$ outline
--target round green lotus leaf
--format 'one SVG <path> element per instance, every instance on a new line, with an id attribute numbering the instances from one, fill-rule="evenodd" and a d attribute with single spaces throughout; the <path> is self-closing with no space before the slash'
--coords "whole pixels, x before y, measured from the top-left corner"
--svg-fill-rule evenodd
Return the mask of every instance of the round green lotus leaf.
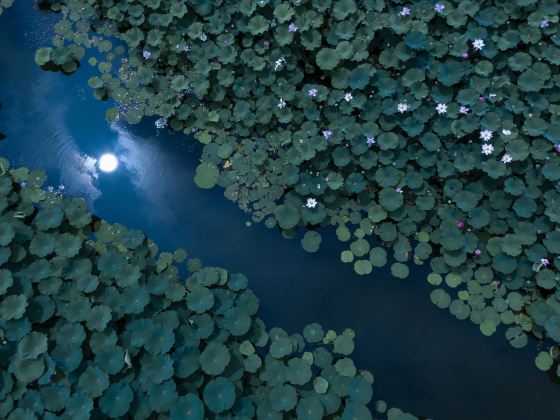
<path id="1" fill-rule="evenodd" d="M 81 375 L 78 382 L 78 386 L 82 392 L 88 395 L 92 398 L 98 397 L 110 386 L 109 377 L 106 372 L 91 364 Z"/>
<path id="2" fill-rule="evenodd" d="M 40 232 L 35 236 L 34 236 L 30 244 L 29 249 L 30 252 L 35 255 L 42 258 L 48 255 L 54 251 L 56 242 L 56 236 L 46 233 Z"/>
<path id="3" fill-rule="evenodd" d="M 316 54 L 315 59 L 317 64 L 320 69 L 325 70 L 332 70 L 339 64 L 340 60 L 339 56 L 335 49 L 323 48 Z"/>
<path id="4" fill-rule="evenodd" d="M 203 313 L 213 307 L 214 303 L 214 296 L 212 292 L 207 288 L 203 286 L 193 286 L 187 296 L 187 304 L 188 308 L 198 313 Z"/>
<path id="5" fill-rule="evenodd" d="M 311 253 L 317 252 L 320 246 L 322 238 L 320 234 L 316 232 L 312 231 L 307 231 L 301 241 L 301 244 L 304 250 Z"/>
<path id="6" fill-rule="evenodd" d="M 560 342 L 560 315 L 553 315 L 546 321 L 545 326 L 546 331 L 549 337 L 550 337 L 557 342 Z"/>
<path id="7" fill-rule="evenodd" d="M 211 412 L 218 414 L 230 409 L 233 405 L 236 398 L 236 394 L 234 384 L 228 379 L 224 377 L 218 377 L 208 382 L 203 392 L 203 399 L 205 404 Z"/>
<path id="8" fill-rule="evenodd" d="M 365 255 L 369 252 L 370 248 L 370 246 L 367 240 L 363 239 L 357 239 L 356 241 L 352 242 L 350 246 L 350 250 L 354 256 L 359 257 L 361 257 Z"/>
<path id="9" fill-rule="evenodd" d="M 179 92 L 183 91 L 187 89 L 189 85 L 189 81 L 182 75 L 177 75 L 172 79 L 171 83 L 171 87 L 174 91 Z"/>
<path id="10" fill-rule="evenodd" d="M 367 406 L 359 404 L 353 403 L 348 403 L 343 411 L 341 419 L 343 420 L 362 419 L 371 419 L 372 417 L 370 412 Z M 387 418 L 390 420 L 398 419 L 401 420 L 413 420 L 413 418 L 410 418 L 404 415 L 397 414 L 396 416 L 393 416 L 390 408 Z"/>
<path id="11" fill-rule="evenodd" d="M 394 133 L 390 132 L 384 132 L 379 135 L 377 139 L 377 143 L 379 146 L 381 150 L 389 150 L 394 149 L 398 147 L 399 140 L 398 136 Z M 383 204 L 383 202 L 380 203 Z"/>
<path id="12" fill-rule="evenodd" d="M 267 31 L 269 26 L 268 20 L 264 17 L 260 15 L 257 15 L 252 17 L 249 21 L 247 25 L 247 27 L 251 32 L 254 35 L 258 35 L 263 33 Z"/>
<path id="13" fill-rule="evenodd" d="M 188 393 L 188 394 L 180 396 L 174 403 L 171 407 L 170 412 L 170 420 L 176 420 L 190 419 L 197 420 L 203 420 L 204 416 L 204 405 L 197 395 L 192 393 Z"/>
<path id="14" fill-rule="evenodd" d="M 550 369 L 552 367 L 553 363 L 553 359 L 549 353 L 547 352 L 541 351 L 541 353 L 540 351 L 535 359 L 535 364 L 539 370 L 546 371 Z"/>
<path id="15" fill-rule="evenodd" d="M 172 380 L 168 380 L 159 384 L 150 384 L 148 388 L 148 401 L 151 408 L 160 413 L 168 411 L 175 403 L 177 399 L 178 395 L 176 388 L 175 382 Z"/>
<path id="16" fill-rule="evenodd" d="M 303 330 L 303 335 L 306 341 L 310 343 L 317 343 L 321 342 L 324 336 L 324 332 L 322 328 L 318 323 L 312 323 L 305 326 Z"/>
<path id="17" fill-rule="evenodd" d="M 403 198 L 403 194 L 398 192 L 393 188 L 383 188 L 379 193 L 379 200 L 381 205 L 388 211 L 394 211 L 398 209 L 402 206 L 404 201 Z"/>
<path id="18" fill-rule="evenodd" d="M 348 250 L 345 250 L 341 252 L 341 261 L 345 263 L 353 262 L 354 256 L 352 252 Z"/>
<path id="19" fill-rule="evenodd" d="M 339 226 L 336 230 L 336 235 L 339 240 L 343 242 L 348 241 L 351 237 L 351 233 L 349 229 L 345 226 Z"/>
<path id="20" fill-rule="evenodd" d="M 260 357 L 256 354 L 251 354 L 243 362 L 245 370 L 251 373 L 258 371 L 262 364 L 262 361 Z"/>
<path id="21" fill-rule="evenodd" d="M 296 226 L 299 222 L 300 218 L 300 213 L 296 207 L 290 204 L 284 204 L 277 206 L 274 210 L 274 214 L 278 222 L 279 226 L 283 229 L 287 230 L 291 229 Z"/>
<path id="22" fill-rule="evenodd" d="M 251 342 L 247 340 L 245 340 L 239 345 L 239 349 L 240 353 L 246 356 L 248 356 L 255 353 L 255 348 Z"/>
<path id="23" fill-rule="evenodd" d="M 430 297 L 431 301 L 437 306 L 441 309 L 444 309 L 448 307 L 451 302 L 451 298 L 447 292 L 445 290 L 441 289 L 435 289 L 431 292 Z"/>
<path id="24" fill-rule="evenodd" d="M 297 406 L 296 411 L 298 418 L 303 419 L 307 419 L 311 420 L 320 419 L 324 418 L 324 408 L 320 401 L 316 398 L 312 396 L 306 396 L 308 397 L 301 398 Z"/>
<path id="25" fill-rule="evenodd" d="M 454 288 L 458 287 L 462 282 L 462 279 L 460 275 L 453 273 L 448 273 L 445 277 L 445 281 L 448 286 Z"/>
<path id="26" fill-rule="evenodd" d="M 464 319 L 468 318 L 471 312 L 471 308 L 469 305 L 458 299 L 454 300 L 453 300 L 449 306 L 450 313 L 460 320 L 464 320 Z"/>
<path id="27" fill-rule="evenodd" d="M 203 189 L 209 189 L 213 187 L 218 180 L 219 174 L 219 170 L 216 166 L 212 164 L 207 162 L 203 162 L 197 166 L 194 181 L 197 186 Z"/>
<path id="28" fill-rule="evenodd" d="M 47 350 L 47 337 L 45 334 L 33 331 L 22 340 L 18 344 L 17 351 L 18 357 L 25 359 L 36 359 L 39 355 Z"/>
<path id="29" fill-rule="evenodd" d="M 334 352 L 341 354 L 346 356 L 351 354 L 354 349 L 354 344 L 353 337 L 347 334 L 338 335 L 334 341 Z"/>
<path id="30" fill-rule="evenodd" d="M 226 346 L 220 343 L 210 342 L 202 352 L 199 359 L 201 369 L 207 374 L 216 376 L 222 373 L 231 360 L 231 356 Z"/>
<path id="31" fill-rule="evenodd" d="M 122 416 L 128 412 L 131 403 L 133 399 L 133 392 L 129 385 L 118 382 L 110 385 L 99 400 L 99 407 L 104 414 L 112 418 L 116 418 Z"/>
<path id="32" fill-rule="evenodd" d="M 89 418 L 94 404 L 92 398 L 86 395 L 79 393 L 74 393 L 70 398 L 66 404 L 65 411 L 68 415 L 75 419 L 85 418 Z"/>
<path id="33" fill-rule="evenodd" d="M 10 271 L 6 269 L 0 269 L 0 295 L 4 294 L 13 284 L 13 280 L 12 275 Z"/>
<path id="34" fill-rule="evenodd" d="M 273 340 L 270 346 L 270 353 L 273 357 L 278 358 L 282 358 L 292 353 L 293 349 L 292 342 L 287 338 L 278 338 Z"/>
<path id="35" fill-rule="evenodd" d="M 409 273 L 409 267 L 404 264 L 400 263 L 396 262 L 398 263 L 393 263 L 391 266 L 391 274 L 395 277 L 403 279 L 408 277 Z"/>
<path id="36" fill-rule="evenodd" d="M 0 316 L 3 320 L 18 319 L 22 317 L 25 312 L 28 303 L 27 299 L 25 295 L 21 294 L 22 295 L 11 295 L 4 298 L 0 304 Z"/>
<path id="37" fill-rule="evenodd" d="M 40 387 L 39 391 L 40 391 L 42 400 L 46 409 L 50 411 L 55 412 L 63 409 L 65 406 L 70 396 L 70 390 L 68 387 L 58 384 L 53 384 L 50 386 L 44 386 Z"/>
<path id="38" fill-rule="evenodd" d="M 324 394 L 327 392 L 328 388 L 328 381 L 324 379 L 325 378 L 319 376 L 315 378 L 313 382 L 314 390 L 319 394 Z"/>
<path id="39" fill-rule="evenodd" d="M 508 341 L 512 347 L 517 348 L 522 348 L 526 346 L 528 342 L 527 336 L 521 327 L 515 326 L 507 329 L 505 335 Z"/>
<path id="40" fill-rule="evenodd" d="M 269 395 L 269 399 L 273 409 L 279 412 L 284 411 L 289 411 L 295 407 L 297 402 L 297 396 L 296 389 L 290 385 L 285 384 L 283 385 L 279 385 L 272 388 Z"/>
<path id="41" fill-rule="evenodd" d="M 251 325 L 251 318 L 247 311 L 241 308 L 229 308 L 224 314 L 224 318 L 223 323 L 227 330 L 234 336 L 241 336 L 245 334 L 249 329 Z"/>
<path id="42" fill-rule="evenodd" d="M 387 215 L 387 213 L 384 208 L 380 205 L 376 204 L 374 204 L 368 207 L 368 216 L 372 221 L 376 223 L 386 219 Z"/>
<path id="43" fill-rule="evenodd" d="M 365 379 L 360 376 L 357 376 L 352 378 L 348 386 L 348 394 L 352 402 L 359 404 L 367 405 L 371 399 L 373 394 L 372 386 Z"/>
<path id="44" fill-rule="evenodd" d="M 301 358 L 295 357 L 288 361 L 287 366 L 285 371 L 286 379 L 291 383 L 295 385 L 304 385 L 310 380 L 312 375 L 311 366 L 307 361 Z"/>
<path id="45" fill-rule="evenodd" d="M 14 230 L 10 224 L 4 222 L 0 227 L 0 246 L 5 246 L 7 245 L 11 242 L 15 235 L 15 231 Z"/>
<path id="46" fill-rule="evenodd" d="M 517 311 L 521 310 L 522 307 L 524 303 L 523 302 L 523 297 L 520 293 L 516 292 L 510 292 L 507 297 L 507 300 L 509 305 L 512 310 Z"/>
<path id="47" fill-rule="evenodd" d="M 354 271 L 359 275 L 366 275 L 371 273 L 373 268 L 373 267 L 369 260 L 358 260 L 354 262 Z"/>
<path id="48" fill-rule="evenodd" d="M 42 66 L 48 63 L 51 59 L 52 48 L 41 48 L 35 51 L 35 53 L 34 58 L 37 65 Z"/>
<path id="49" fill-rule="evenodd" d="M 35 360 L 33 359 L 25 359 L 17 357 L 13 358 L 8 371 L 14 374 L 18 381 L 25 383 L 29 383 L 34 381 L 40 377 L 44 373 L 45 365 L 43 359 L 41 358 Z"/>
<path id="50" fill-rule="evenodd" d="M 490 320 L 484 320 L 479 326 L 481 332 L 486 336 L 491 336 L 496 330 L 496 324 Z"/>
<path id="51" fill-rule="evenodd" d="M 335 364 L 335 368 L 338 373 L 342 376 L 349 377 L 354 377 L 356 374 L 356 368 L 353 361 L 351 359 L 344 357 L 346 358 L 339 359 Z"/>
<path id="52" fill-rule="evenodd" d="M 369 260 L 374 267 L 382 267 L 386 265 L 387 261 L 387 253 L 384 248 L 379 247 L 375 247 L 370 250 L 369 259 Z"/>

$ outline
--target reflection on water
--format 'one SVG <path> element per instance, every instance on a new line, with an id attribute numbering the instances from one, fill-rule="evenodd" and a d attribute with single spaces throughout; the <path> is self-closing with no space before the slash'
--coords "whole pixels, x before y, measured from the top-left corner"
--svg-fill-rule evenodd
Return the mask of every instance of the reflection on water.
<path id="1" fill-rule="evenodd" d="M 194 186 L 193 177 L 200 148 L 188 139 L 157 130 L 152 120 L 133 127 L 120 122 L 110 127 L 104 123 L 106 104 L 93 99 L 86 83 L 90 70 L 85 65 L 72 78 L 41 71 L 33 62 L 33 48 L 48 44 L 45 27 L 51 17 L 40 16 L 38 25 L 32 18 L 28 2 L 17 2 L 0 20 L 0 99 L 4 106 L 0 113 L 0 130 L 9 136 L 0 143 L 0 155 L 8 156 L 14 164 L 47 169 L 49 185 L 65 184 L 64 195 L 85 197 L 95 213 L 108 220 L 143 230 L 165 250 L 183 247 L 209 265 L 222 266 L 233 272 L 245 272 L 262 303 L 260 315 L 269 326 L 279 325 L 291 332 L 301 331 L 305 324 L 316 321 L 325 327 L 340 330 L 349 327 L 357 331 L 355 361 L 358 366 L 372 370 L 376 378 L 374 399 L 381 398 L 410 412 L 431 416 L 436 419 L 502 419 L 545 420 L 558 418 L 558 388 L 533 366 L 534 345 L 517 351 L 509 346 L 501 334 L 486 339 L 471 322 L 461 322 L 435 307 L 428 298 L 431 288 L 425 283 L 426 268 L 415 268 L 409 280 L 391 278 L 387 269 L 377 271 L 364 279 L 339 260 L 342 244 L 327 232 L 324 236 L 321 250 L 315 254 L 306 254 L 296 241 L 285 241 L 278 232 L 266 229 L 262 223 L 245 228 L 246 216 L 234 204 L 227 201 L 219 188 L 203 191 Z M 118 170 L 108 174 L 98 172 L 96 159 L 108 152 L 115 154 L 120 164 Z"/>
<path id="2" fill-rule="evenodd" d="M 118 161 L 117 157 L 113 154 L 109 153 L 104 153 L 106 154 L 101 155 L 98 161 L 98 165 L 99 169 L 103 172 L 109 173 L 114 171 L 117 169 L 118 165 Z"/>

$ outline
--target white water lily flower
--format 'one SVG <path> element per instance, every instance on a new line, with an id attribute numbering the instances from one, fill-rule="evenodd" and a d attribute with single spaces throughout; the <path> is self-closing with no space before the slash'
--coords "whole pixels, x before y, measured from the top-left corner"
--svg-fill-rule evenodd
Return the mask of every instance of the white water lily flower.
<path id="1" fill-rule="evenodd" d="M 349 92 L 347 93 L 345 93 L 344 98 L 345 101 L 350 102 L 353 98 L 352 94 Z"/>
<path id="2" fill-rule="evenodd" d="M 474 49 L 477 50 L 482 50 L 482 49 L 485 45 L 484 40 L 480 39 L 475 39 L 472 43 Z"/>
<path id="3" fill-rule="evenodd" d="M 445 104 L 440 103 L 436 105 L 436 110 L 438 114 L 445 114 L 447 111 L 447 105 Z"/>
<path id="4" fill-rule="evenodd" d="M 506 155 L 505 153 L 501 159 L 502 162 L 506 164 L 511 162 L 512 160 L 512 159 L 511 155 L 510 155 L 506 153 Z"/>
<path id="5" fill-rule="evenodd" d="M 488 141 L 492 139 L 493 135 L 493 133 L 489 130 L 484 130 L 480 132 L 480 136 L 479 137 L 485 141 Z"/>
<path id="6" fill-rule="evenodd" d="M 409 108 L 409 104 L 405 103 L 407 102 L 402 102 L 397 105 L 397 111 L 401 113 L 402 113 L 406 112 Z"/>
<path id="7" fill-rule="evenodd" d="M 503 129 L 502 131 L 502 135 L 503 134 L 507 136 L 511 135 L 511 130 L 507 129 Z"/>
<path id="8" fill-rule="evenodd" d="M 308 198 L 305 205 L 308 208 L 315 208 L 317 204 L 317 200 L 313 198 Z"/>
<path id="9" fill-rule="evenodd" d="M 493 153 L 494 149 L 493 145 L 488 143 L 482 145 L 482 153 L 485 155 L 489 155 Z"/>
<path id="10" fill-rule="evenodd" d="M 285 107 L 286 106 L 286 102 L 282 99 L 284 98 L 280 98 L 280 100 L 278 104 L 277 105 L 278 108 L 281 109 Z"/>

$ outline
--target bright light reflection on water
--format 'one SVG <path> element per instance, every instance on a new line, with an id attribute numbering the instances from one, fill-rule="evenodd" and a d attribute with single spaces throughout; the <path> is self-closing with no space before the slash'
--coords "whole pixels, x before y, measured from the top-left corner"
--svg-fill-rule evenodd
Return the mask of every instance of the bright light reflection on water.
<path id="1" fill-rule="evenodd" d="M 117 158 L 114 154 L 108 153 L 102 155 L 99 159 L 98 166 L 101 171 L 109 173 L 112 172 L 117 169 L 118 165 L 118 160 Z"/>

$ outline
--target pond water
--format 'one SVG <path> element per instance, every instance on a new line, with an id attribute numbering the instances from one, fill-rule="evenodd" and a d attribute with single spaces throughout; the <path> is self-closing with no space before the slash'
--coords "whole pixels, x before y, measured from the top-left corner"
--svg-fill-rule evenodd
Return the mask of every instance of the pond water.
<path id="1" fill-rule="evenodd" d="M 48 185 L 63 185 L 65 196 L 83 196 L 96 214 L 110 222 L 144 230 L 164 251 L 182 247 L 192 256 L 200 257 L 204 264 L 224 267 L 230 271 L 245 273 L 261 302 L 260 315 L 269 327 L 279 326 L 291 333 L 300 332 L 307 323 L 317 321 L 326 329 L 341 330 L 348 327 L 356 331 L 356 349 L 353 357 L 358 367 L 371 370 L 375 374 L 374 400 L 382 399 L 416 415 L 442 419 L 552 419 L 560 416 L 558 405 L 560 388 L 534 367 L 535 345 L 519 350 L 512 349 L 500 332 L 491 338 L 484 337 L 473 323 L 456 319 L 430 302 L 431 287 L 425 280 L 427 268 L 411 267 L 411 275 L 407 280 L 394 279 L 386 268 L 365 277 L 356 276 L 351 267 L 340 262 L 339 255 L 343 247 L 332 232 L 323 235 L 323 245 L 317 254 L 309 254 L 302 250 L 298 240 L 285 240 L 277 230 L 269 230 L 262 224 L 245 225 L 250 218 L 224 197 L 221 189 L 201 190 L 192 183 L 200 149 L 194 139 L 157 130 L 152 119 L 134 127 L 122 123 L 110 126 L 105 122 L 104 113 L 108 105 L 94 99 L 86 81 L 90 77 L 87 63 L 72 77 L 42 71 L 33 61 L 34 48 L 50 44 L 50 29 L 56 17 L 32 9 L 30 1 L 19 1 L 0 18 L 0 130 L 8 136 L 0 144 L 0 155 L 8 157 L 13 164 L 45 169 L 48 175 Z M 105 173 L 97 170 L 96 161 L 104 152 L 116 155 L 121 165 L 113 172 Z"/>

